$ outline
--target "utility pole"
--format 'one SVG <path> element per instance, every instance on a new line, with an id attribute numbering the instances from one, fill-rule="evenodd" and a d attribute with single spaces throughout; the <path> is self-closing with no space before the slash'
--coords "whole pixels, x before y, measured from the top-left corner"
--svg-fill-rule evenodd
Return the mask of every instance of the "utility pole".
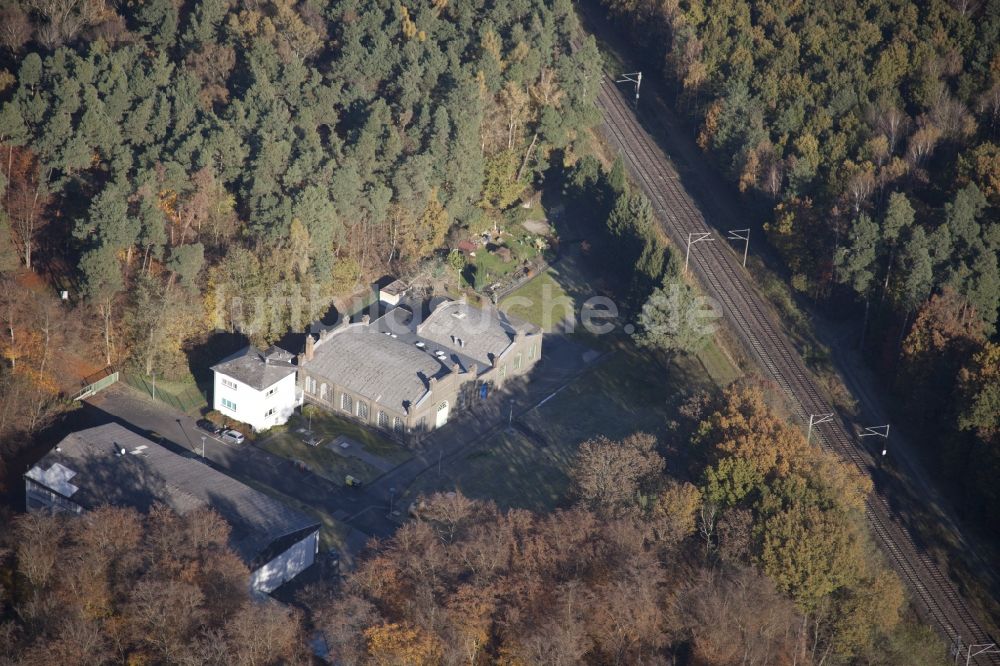
<path id="1" fill-rule="evenodd" d="M 814 426 L 832 421 L 834 417 L 835 413 L 829 413 L 825 414 L 811 414 L 809 418 L 809 424 L 807 434 L 807 443 L 811 442 L 811 434 Z"/>
<path id="2" fill-rule="evenodd" d="M 709 232 L 694 232 L 688 234 L 685 261 L 685 268 L 684 270 L 685 276 L 688 272 L 689 260 L 690 256 L 691 246 L 699 242 L 706 241 L 714 241 Z"/>
<path id="3" fill-rule="evenodd" d="M 984 643 L 980 644 L 970 644 L 966 646 L 966 666 L 970 666 L 973 657 L 979 656 L 981 654 L 1000 654 L 1000 647 L 998 647 L 996 643 Z"/>
<path id="4" fill-rule="evenodd" d="M 629 73 L 621 75 L 622 78 L 616 80 L 616 83 L 635 83 L 635 105 L 638 106 L 638 105 L 642 75 L 641 71 L 639 72 Z"/>
<path id="5" fill-rule="evenodd" d="M 201 456 L 204 460 L 205 456 L 206 436 L 202 435 L 201 437 L 202 445 Z"/>
<path id="6" fill-rule="evenodd" d="M 729 235 L 727 238 L 730 240 L 741 240 L 745 241 L 745 247 L 742 264 L 745 269 L 748 254 L 750 230 L 748 227 L 747 229 L 731 230 L 728 231 Z"/>
<path id="7" fill-rule="evenodd" d="M 152 383 L 152 397 L 155 401 L 156 396 L 155 377 L 155 371 L 151 373 Z"/>
<path id="8" fill-rule="evenodd" d="M 887 442 L 889 434 L 890 424 L 885 424 L 887 425 L 879 426 L 865 427 L 864 432 L 859 435 L 862 438 L 869 436 L 878 436 L 884 438 L 881 455 L 884 456 L 887 454 Z"/>

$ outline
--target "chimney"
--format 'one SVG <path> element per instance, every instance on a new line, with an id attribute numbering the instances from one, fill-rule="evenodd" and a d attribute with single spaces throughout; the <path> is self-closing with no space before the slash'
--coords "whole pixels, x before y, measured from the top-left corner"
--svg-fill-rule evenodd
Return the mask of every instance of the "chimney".
<path id="1" fill-rule="evenodd" d="M 456 374 L 460 372 L 460 365 L 458 362 L 454 362 L 452 366 L 452 372 Z"/>
<path id="2" fill-rule="evenodd" d="M 491 367 L 493 368 L 497 368 L 498 366 L 498 357 L 496 354 L 492 354 L 494 355 L 491 355 Z"/>
<path id="3" fill-rule="evenodd" d="M 314 350 L 315 342 L 311 334 L 307 334 L 305 345 L 304 355 L 306 361 L 311 361 L 314 357 Z"/>
<path id="4" fill-rule="evenodd" d="M 437 382 L 437 378 L 432 376 L 429 380 L 429 387 L 432 392 Z"/>
<path id="5" fill-rule="evenodd" d="M 478 364 L 474 363 L 470 366 L 469 371 L 472 375 L 474 377 L 478 376 Z"/>
<path id="6" fill-rule="evenodd" d="M 370 321 L 370 316 L 367 312 L 362 317 L 362 323 L 366 325 L 368 325 Z"/>

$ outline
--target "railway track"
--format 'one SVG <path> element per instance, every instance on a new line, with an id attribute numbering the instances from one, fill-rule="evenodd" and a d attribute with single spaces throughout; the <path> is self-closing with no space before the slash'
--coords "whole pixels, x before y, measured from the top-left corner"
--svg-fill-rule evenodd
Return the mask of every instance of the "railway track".
<path id="1" fill-rule="evenodd" d="M 807 422 L 810 414 L 826 414 L 834 411 L 819 389 L 800 356 L 782 330 L 774 312 L 754 290 L 751 278 L 726 242 L 705 242 L 691 246 L 691 267 L 709 295 L 720 304 L 727 319 L 758 362 L 788 398 L 800 418 Z M 883 491 L 876 489 L 866 500 L 866 515 L 872 532 L 888 560 L 912 592 L 912 597 L 925 617 L 952 646 L 994 642 L 969 610 L 956 587 L 931 557 L 915 543 L 913 535 L 891 507 Z M 604 114 L 604 134 L 622 154 L 626 167 L 650 200 L 663 229 L 678 246 L 685 246 L 689 233 L 715 233 L 683 186 L 670 160 L 641 125 L 612 80 L 604 76 L 597 101 Z M 834 451 L 870 478 L 877 467 L 871 455 L 859 443 L 847 424 L 838 419 L 813 428 L 813 433 L 827 450 Z M 1000 655 L 987 653 L 972 657 L 972 664 L 1000 664 Z M 960 655 L 964 664 L 966 652 Z"/>

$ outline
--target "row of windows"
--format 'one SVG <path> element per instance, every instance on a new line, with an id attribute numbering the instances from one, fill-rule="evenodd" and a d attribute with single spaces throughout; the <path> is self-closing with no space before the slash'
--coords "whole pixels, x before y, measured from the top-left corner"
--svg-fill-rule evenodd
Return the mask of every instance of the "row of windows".
<path id="1" fill-rule="evenodd" d="M 233 402 L 225 398 L 222 398 L 221 401 L 222 406 L 226 408 L 235 412 L 237 408 L 236 403 Z"/>
<path id="2" fill-rule="evenodd" d="M 229 388 L 233 390 L 237 390 L 237 384 L 229 379 L 223 378 L 222 377 L 221 382 L 224 387 Z"/>
<path id="3" fill-rule="evenodd" d="M 353 397 L 346 393 L 341 393 L 340 408 L 344 411 L 352 414 L 365 421 L 369 421 L 370 415 L 369 403 L 362 401 L 357 401 L 356 406 Z M 389 416 L 380 409 L 376 415 L 377 426 L 387 429 L 391 426 Z M 311 377 L 305 377 L 305 391 L 313 395 L 317 395 L 317 381 Z M 404 422 L 400 417 L 392 416 L 392 429 L 398 433 L 402 433 L 404 429 Z M 327 383 L 321 383 L 319 387 L 318 395 L 320 399 L 327 400 L 329 391 Z"/>

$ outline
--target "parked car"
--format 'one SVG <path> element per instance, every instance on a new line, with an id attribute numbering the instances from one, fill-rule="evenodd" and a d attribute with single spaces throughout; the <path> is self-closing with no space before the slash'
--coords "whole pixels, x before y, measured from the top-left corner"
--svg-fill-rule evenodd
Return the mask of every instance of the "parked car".
<path id="1" fill-rule="evenodd" d="M 213 435 L 218 435 L 223 431 L 222 427 L 217 425 L 211 421 L 205 419 L 201 419 L 196 422 L 196 426 L 201 429 Z"/>
<path id="2" fill-rule="evenodd" d="M 222 431 L 221 438 L 224 442 L 237 445 L 242 444 L 245 440 L 245 436 L 240 432 L 230 429 Z"/>

